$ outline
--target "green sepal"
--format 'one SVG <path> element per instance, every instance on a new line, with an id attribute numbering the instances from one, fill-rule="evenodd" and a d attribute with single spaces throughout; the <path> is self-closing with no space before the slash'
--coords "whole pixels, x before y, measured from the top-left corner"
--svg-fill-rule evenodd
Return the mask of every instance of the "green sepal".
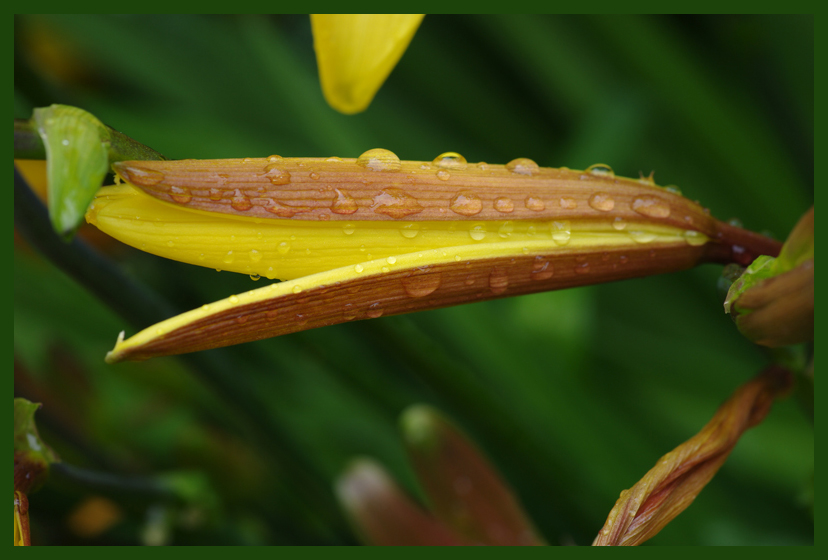
<path id="1" fill-rule="evenodd" d="M 40 438 L 34 419 L 35 412 L 42 406 L 38 403 L 34 403 L 22 398 L 14 398 L 14 484 L 15 490 L 19 490 L 27 494 L 41 486 L 48 476 L 49 465 L 60 460 L 57 456 Z"/>

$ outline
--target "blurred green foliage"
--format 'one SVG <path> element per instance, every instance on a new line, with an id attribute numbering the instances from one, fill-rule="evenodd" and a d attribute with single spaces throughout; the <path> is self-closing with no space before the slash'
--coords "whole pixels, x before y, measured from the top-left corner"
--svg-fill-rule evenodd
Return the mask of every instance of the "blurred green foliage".
<path id="1" fill-rule="evenodd" d="M 102 360 L 120 330 L 146 326 L 129 325 L 21 242 L 14 245 L 15 394 L 45 404 L 37 416 L 42 437 L 69 463 L 127 476 L 192 470 L 203 473 L 217 495 L 219 514 L 204 517 L 169 506 L 163 541 L 175 543 L 327 544 L 355 542 L 333 498 L 332 481 L 354 455 L 374 456 L 417 496 L 397 430 L 397 415 L 411 403 L 431 403 L 465 428 L 512 484 L 548 542 L 590 544 L 622 489 L 630 487 L 665 453 L 695 433 L 737 386 L 768 363 L 762 350 L 741 337 L 724 311 L 715 283 L 722 269 L 711 265 L 678 274 L 347 324 L 236 347 L 206 356 L 246 391 L 250 402 L 229 401 L 187 359 L 171 358 L 107 367 Z M 427 16 L 402 60 L 365 114 L 344 117 L 326 106 L 319 87 L 308 18 L 297 16 L 22 16 L 15 18 L 15 118 L 29 118 L 33 108 L 58 103 L 80 106 L 107 124 L 173 159 L 284 156 L 357 156 L 368 148 L 384 147 L 409 160 L 428 160 L 445 151 L 460 151 L 468 160 L 499 163 L 526 156 L 544 166 L 580 168 L 602 161 L 626 177 L 654 171 L 657 184 L 674 184 L 721 219 L 738 218 L 749 228 L 784 238 L 813 200 L 813 17 L 627 17 Z M 813 430 L 792 399 L 778 403 L 763 424 L 747 433 L 716 478 L 689 509 L 653 540 L 652 544 L 809 544 L 813 542 L 812 510 L 799 497 L 812 490 Z M 107 244 L 104 249 L 119 266 L 183 310 L 259 286 L 246 276 L 204 270 Z M 138 543 L 159 518 L 157 508 L 117 501 L 129 515 L 92 541 L 73 534 L 63 521 L 91 491 L 77 486 L 50 484 L 29 499 L 34 543 Z"/>

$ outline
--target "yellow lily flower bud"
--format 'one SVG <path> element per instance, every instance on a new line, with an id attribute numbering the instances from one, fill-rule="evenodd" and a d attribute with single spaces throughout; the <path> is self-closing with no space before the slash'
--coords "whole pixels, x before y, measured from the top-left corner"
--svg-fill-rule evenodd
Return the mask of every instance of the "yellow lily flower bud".
<path id="1" fill-rule="evenodd" d="M 406 49 L 423 18 L 423 14 L 311 14 L 311 21 L 320 79 L 325 99 L 335 109 L 345 114 L 354 114 L 365 110 Z"/>

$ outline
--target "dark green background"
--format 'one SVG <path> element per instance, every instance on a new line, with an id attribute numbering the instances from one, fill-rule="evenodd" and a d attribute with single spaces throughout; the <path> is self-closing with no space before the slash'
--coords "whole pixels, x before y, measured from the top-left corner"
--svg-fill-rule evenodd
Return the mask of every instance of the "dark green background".
<path id="1" fill-rule="evenodd" d="M 42 434 L 68 462 L 129 476 L 186 470 L 205 476 L 218 505 L 203 521 L 188 524 L 180 509 L 170 527 L 171 543 L 349 543 L 355 540 L 334 504 L 332 481 L 354 455 L 370 455 L 385 463 L 412 492 L 418 492 L 396 430 L 397 415 L 410 403 L 433 403 L 469 432 L 511 483 L 538 527 L 551 543 L 590 543 L 622 489 L 632 486 L 661 456 L 700 429 L 722 401 L 769 362 L 764 352 L 742 338 L 723 309 L 716 266 L 658 277 L 336 326 L 232 348 L 221 355 L 226 373 L 253 395 L 247 406 L 233 406 L 186 362 L 173 358 L 107 367 L 102 360 L 120 330 L 132 327 L 21 244 L 15 244 L 15 394 L 46 402 L 39 416 Z M 65 16 L 15 18 L 15 117 L 29 118 L 32 108 L 61 102 L 87 109 L 102 121 L 171 158 L 264 157 L 270 155 L 355 157 L 369 148 L 388 148 L 407 160 L 430 160 L 443 151 L 459 151 L 470 161 L 500 163 L 526 156 L 545 166 L 583 168 L 600 161 L 626 177 L 654 171 L 657 184 L 676 184 L 722 219 L 739 218 L 749 229 L 769 231 L 782 240 L 813 200 L 813 17 L 649 17 L 427 16 L 402 60 L 365 114 L 342 116 L 326 106 L 319 87 L 308 17 Z M 777 404 L 765 422 L 745 435 L 722 470 L 691 507 L 658 535 L 650 544 L 811 544 L 814 526 L 807 506 L 813 472 L 813 430 L 792 399 Z M 183 310 L 262 285 L 244 276 L 201 269 L 122 249 L 111 258 Z M 31 497 L 33 538 L 40 543 L 87 543 L 69 533 L 63 520 L 88 492 L 54 483 Z M 147 515 L 147 500 L 120 497 L 126 520 L 93 542 L 138 544 Z M 43 56 L 44 45 L 61 54 L 57 63 Z M 256 426 L 250 426 L 248 411 L 261 410 Z"/>

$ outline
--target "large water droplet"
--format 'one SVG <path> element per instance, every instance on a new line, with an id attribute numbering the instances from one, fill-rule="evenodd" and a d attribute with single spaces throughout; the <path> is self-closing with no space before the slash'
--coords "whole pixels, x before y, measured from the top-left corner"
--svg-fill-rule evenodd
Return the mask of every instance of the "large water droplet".
<path id="1" fill-rule="evenodd" d="M 242 193 L 240 189 L 236 189 L 235 194 L 231 202 L 231 206 L 234 210 L 243 212 L 250 210 L 253 206 L 252 201 L 246 196 Z"/>
<path id="2" fill-rule="evenodd" d="M 653 196 L 641 196 L 634 199 L 630 207 L 636 212 L 642 215 L 655 218 L 668 218 L 671 212 L 670 205 L 660 198 Z"/>
<path id="3" fill-rule="evenodd" d="M 344 215 L 352 214 L 356 212 L 358 208 L 357 204 L 353 197 L 351 196 L 345 191 L 338 189 L 334 189 L 336 196 L 332 203 L 331 210 L 334 213 Z"/>
<path id="4" fill-rule="evenodd" d="M 286 170 L 282 169 L 278 163 L 273 163 L 265 166 L 264 170 L 264 174 L 273 185 L 283 185 L 289 183 L 291 178 L 290 173 Z"/>
<path id="5" fill-rule="evenodd" d="M 294 294 L 298 294 L 301 293 L 302 289 L 301 286 L 297 285 L 293 287 L 292 291 Z"/>
<path id="6" fill-rule="evenodd" d="M 354 269 L 356 273 L 361 273 L 365 270 L 364 269 L 363 265 L 359 264 L 358 264 L 356 265 L 355 265 Z"/>
<path id="7" fill-rule="evenodd" d="M 393 172 L 401 170 L 401 162 L 398 156 L 389 150 L 379 148 L 369 150 L 360 155 L 356 163 L 373 171 Z"/>
<path id="8" fill-rule="evenodd" d="M 381 306 L 382 305 L 378 302 L 370 305 L 367 310 L 366 315 L 370 318 L 377 318 L 381 317 L 384 311 Z"/>
<path id="9" fill-rule="evenodd" d="M 486 235 L 486 229 L 484 224 L 475 224 L 469 229 L 469 234 L 472 239 L 476 241 L 480 241 L 484 239 Z"/>
<path id="10" fill-rule="evenodd" d="M 504 213 L 509 213 L 513 212 L 514 208 L 514 204 L 510 198 L 506 197 L 500 197 L 494 200 L 494 209 L 499 212 Z"/>
<path id="11" fill-rule="evenodd" d="M 288 242 L 284 241 L 277 246 L 277 250 L 281 255 L 287 254 L 290 250 L 290 245 Z"/>
<path id="12" fill-rule="evenodd" d="M 489 285 L 490 289 L 493 294 L 501 294 L 507 290 L 509 283 L 508 270 L 502 267 L 494 267 L 491 272 L 489 278 Z"/>
<path id="13" fill-rule="evenodd" d="M 626 228 L 627 224 L 626 222 L 622 217 L 618 216 L 613 220 L 612 225 L 612 226 L 615 230 L 620 231 L 624 230 Z"/>
<path id="14" fill-rule="evenodd" d="M 654 233 L 646 231 L 629 231 L 628 234 L 633 240 L 639 243 L 645 244 L 652 241 L 657 237 Z"/>
<path id="15" fill-rule="evenodd" d="M 469 191 L 461 191 L 454 196 L 451 200 L 449 206 L 450 209 L 457 214 L 465 216 L 470 216 L 478 214 L 482 209 L 482 201 L 477 195 Z"/>
<path id="16" fill-rule="evenodd" d="M 573 209 L 577 208 L 577 202 L 574 198 L 568 197 L 562 197 L 560 200 L 560 204 L 561 208 L 566 209 Z"/>
<path id="17" fill-rule="evenodd" d="M 551 223 L 551 235 L 554 242 L 559 245 L 565 245 L 570 242 L 571 234 L 571 226 L 569 221 L 556 221 Z"/>
<path id="18" fill-rule="evenodd" d="M 512 221 L 507 221 L 502 224 L 498 230 L 499 237 L 506 238 L 510 237 L 514 230 L 514 227 Z"/>
<path id="19" fill-rule="evenodd" d="M 699 246 L 703 245 L 707 242 L 708 238 L 703 234 L 697 231 L 693 230 L 686 230 L 684 233 L 684 237 L 687 243 L 692 246 Z"/>
<path id="20" fill-rule="evenodd" d="M 278 155 L 272 155 L 268 157 L 267 160 L 272 163 L 281 161 L 283 160 L 282 156 Z"/>
<path id="21" fill-rule="evenodd" d="M 531 280 L 545 280 L 551 278 L 554 274 L 554 266 L 542 256 L 539 255 L 534 258 L 533 267 L 530 276 Z"/>
<path id="22" fill-rule="evenodd" d="M 384 214 L 396 219 L 421 212 L 423 208 L 415 197 L 398 188 L 390 187 L 382 190 L 378 195 L 373 197 L 373 204 L 371 208 L 374 212 Z"/>
<path id="23" fill-rule="evenodd" d="M 443 169 L 452 169 L 461 170 L 467 168 L 467 161 L 463 156 L 455 152 L 446 152 L 441 154 L 434 159 L 432 163 L 436 166 Z"/>
<path id="24" fill-rule="evenodd" d="M 352 235 L 355 231 L 355 227 L 354 225 L 350 223 L 346 223 L 343 227 L 343 233 L 346 235 Z"/>
<path id="25" fill-rule="evenodd" d="M 263 256 L 262 253 L 257 250 L 253 249 L 254 250 L 249 251 L 249 256 L 252 262 L 260 262 Z"/>
<path id="26" fill-rule="evenodd" d="M 518 158 L 512 160 L 506 164 L 506 168 L 513 173 L 517 174 L 530 176 L 539 171 L 539 167 L 537 163 L 530 159 L 526 158 Z"/>
<path id="27" fill-rule="evenodd" d="M 391 256 L 386 259 L 386 260 L 388 264 L 392 265 L 396 263 L 396 257 L 392 256 Z"/>
<path id="28" fill-rule="evenodd" d="M 589 198 L 588 203 L 593 209 L 604 212 L 610 211 L 615 207 L 615 202 L 609 194 L 600 192 L 594 194 Z"/>
<path id="29" fill-rule="evenodd" d="M 403 287 L 407 294 L 412 297 L 422 297 L 427 296 L 437 290 L 441 282 L 441 273 L 438 271 L 431 271 L 429 267 L 425 267 L 414 270 L 410 275 L 401 279 Z"/>
<path id="30" fill-rule="evenodd" d="M 448 171 L 444 170 L 439 170 L 436 174 L 436 175 L 440 180 L 447 181 L 450 179 L 451 175 Z"/>
<path id="31" fill-rule="evenodd" d="M 419 224 L 415 223 L 410 223 L 404 225 L 400 227 L 400 232 L 403 237 L 410 239 L 412 239 L 418 235 L 419 231 Z"/>
<path id="32" fill-rule="evenodd" d="M 228 299 L 229 303 L 233 304 L 234 305 L 239 303 L 239 298 L 235 295 L 231 295 Z"/>
<path id="33" fill-rule="evenodd" d="M 209 196 L 210 200 L 217 201 L 221 200 L 222 196 L 222 190 L 214 187 L 209 189 Z"/>
<path id="34" fill-rule="evenodd" d="M 591 174 L 595 176 L 610 178 L 614 178 L 615 176 L 614 172 L 610 166 L 605 164 L 595 164 L 588 167 L 586 171 Z"/>
<path id="35" fill-rule="evenodd" d="M 163 181 L 165 177 L 163 173 L 159 171 L 132 166 L 118 166 L 118 172 L 129 182 L 138 186 L 153 186 Z"/>
<path id="36" fill-rule="evenodd" d="M 539 198 L 532 196 L 527 196 L 525 200 L 525 205 L 527 209 L 534 211 L 542 211 L 545 209 L 545 205 L 543 201 Z"/>
<path id="37" fill-rule="evenodd" d="M 302 206 L 291 206 L 275 199 L 271 199 L 269 205 L 265 207 L 265 210 L 278 216 L 284 218 L 289 218 L 298 213 L 308 212 L 312 210 L 310 207 Z M 323 215 L 319 218 L 323 216 L 327 217 L 327 215 Z"/>
<path id="38" fill-rule="evenodd" d="M 192 199 L 192 195 L 189 189 L 185 187 L 181 187 L 171 186 L 170 191 L 170 197 L 174 202 L 182 204 L 188 204 Z"/>
<path id="39" fill-rule="evenodd" d="M 257 274 L 253 274 L 249 276 L 252 281 L 256 281 L 260 280 L 261 276 Z"/>

